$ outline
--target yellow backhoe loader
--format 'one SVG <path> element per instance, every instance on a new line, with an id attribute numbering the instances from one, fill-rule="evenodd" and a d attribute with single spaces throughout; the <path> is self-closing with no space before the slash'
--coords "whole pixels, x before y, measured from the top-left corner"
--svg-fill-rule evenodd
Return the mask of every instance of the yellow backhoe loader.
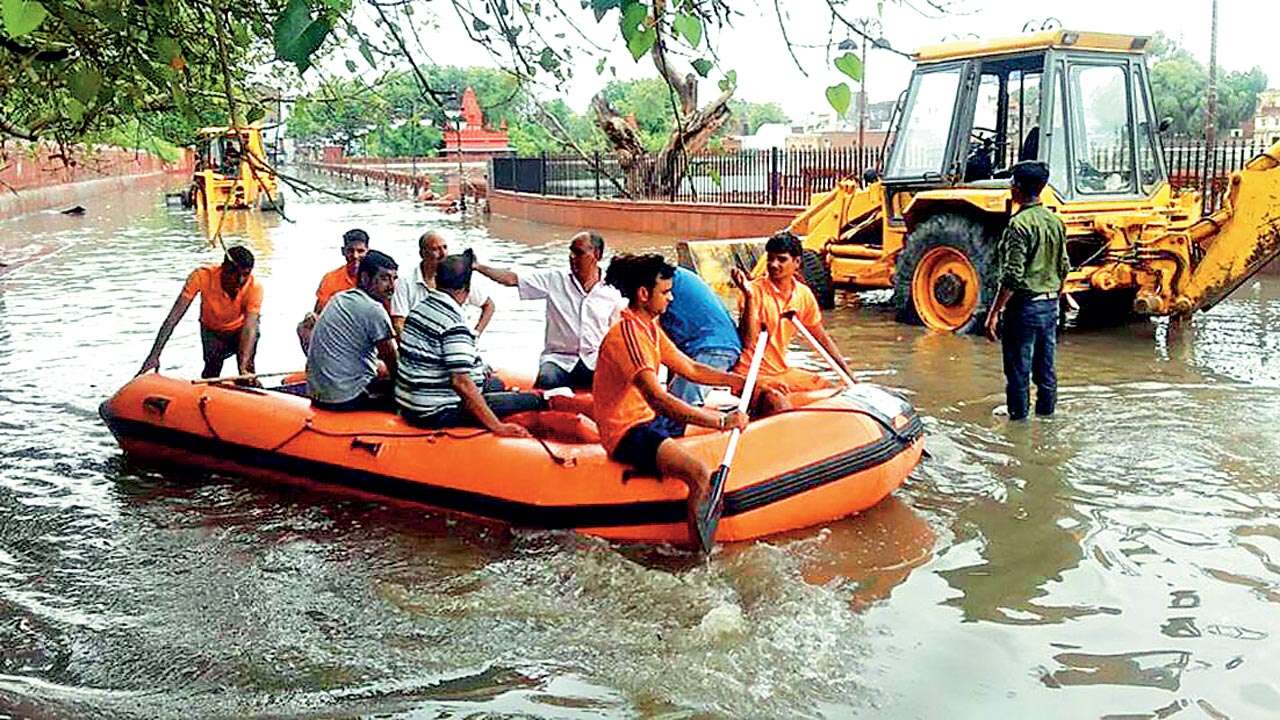
<path id="1" fill-rule="evenodd" d="M 278 179 L 267 164 L 260 126 L 255 124 L 241 127 L 208 127 L 198 130 L 195 153 L 196 162 L 191 184 L 183 200 L 185 205 L 195 207 L 198 213 L 207 215 L 224 210 L 253 208 L 262 209 L 282 209 L 284 201 L 280 193 Z"/>
<path id="2" fill-rule="evenodd" d="M 1168 182 L 1144 56 L 1147 38 L 1053 29 L 1010 39 L 952 43 L 925 48 L 914 54 L 917 66 L 902 101 L 881 178 L 862 186 L 853 179 L 842 180 L 831 191 L 817 194 L 789 227 L 804 238 L 806 279 L 826 306 L 834 304 L 833 287 L 858 290 L 891 288 L 899 319 L 946 331 L 964 331 L 978 327 L 997 290 L 996 243 L 1014 209 L 1008 188 L 1010 167 L 1019 160 L 1036 159 L 1049 163 L 1052 178 L 1040 199 L 1066 223 L 1071 270 L 1065 289 L 1087 313 L 1118 320 L 1129 315 L 1181 315 L 1211 307 L 1280 253 L 1280 144 L 1275 145 L 1232 176 L 1220 210 L 1202 218 L 1199 193 L 1174 194 Z M 755 264 L 763 244 L 762 239 L 682 242 L 680 259 L 723 290 L 728 288 L 727 268 Z"/>

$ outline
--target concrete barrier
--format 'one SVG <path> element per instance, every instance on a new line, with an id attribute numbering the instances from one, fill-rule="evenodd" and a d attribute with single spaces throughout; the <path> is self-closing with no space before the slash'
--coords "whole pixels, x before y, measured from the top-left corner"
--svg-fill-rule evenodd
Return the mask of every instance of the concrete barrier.
<path id="1" fill-rule="evenodd" d="M 490 213 L 540 223 L 603 230 L 616 230 L 693 239 L 721 239 L 769 235 L 785 227 L 804 208 L 788 206 L 745 205 L 557 197 L 490 189 L 489 196 Z"/>

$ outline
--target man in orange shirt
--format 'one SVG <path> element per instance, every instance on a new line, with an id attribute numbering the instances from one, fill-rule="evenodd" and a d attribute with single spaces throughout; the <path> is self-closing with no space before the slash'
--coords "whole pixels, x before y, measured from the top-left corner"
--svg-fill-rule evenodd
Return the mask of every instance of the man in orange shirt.
<path id="1" fill-rule="evenodd" d="M 201 378 L 219 377 L 226 358 L 236 355 L 239 375 L 253 374 L 263 291 L 253 277 L 254 255 L 244 246 L 235 246 L 228 249 L 221 264 L 199 268 L 191 273 L 158 332 L 152 348 L 138 374 L 158 369 L 160 356 L 174 329 L 197 295 L 201 295 L 200 316 L 200 331 L 204 363 Z"/>
<path id="2" fill-rule="evenodd" d="M 311 336 L 320 313 L 333 295 L 357 287 L 357 274 L 360 262 L 369 251 L 369 236 L 363 229 L 352 229 L 344 233 L 341 252 L 345 260 L 345 264 L 325 274 L 322 278 L 316 292 L 316 301 L 313 311 L 308 313 L 296 328 L 304 354 L 308 351 Z"/>
<path id="3" fill-rule="evenodd" d="M 634 466 L 645 474 L 677 477 L 688 485 L 688 520 L 692 538 L 697 538 L 696 509 L 709 490 L 710 468 L 671 440 L 682 435 L 687 423 L 723 431 L 747 426 L 747 417 L 736 411 L 724 413 L 691 406 L 668 392 L 658 379 L 658 367 L 665 364 L 672 373 L 696 383 L 728 386 L 736 393 L 743 391 L 744 375 L 725 372 L 691 360 L 673 345 L 659 325 L 658 319 L 671 302 L 674 268 L 659 255 L 620 255 L 611 262 L 604 281 L 619 290 L 629 303 L 601 343 L 593 383 L 594 413 L 604 448 L 614 460 Z"/>
<path id="4" fill-rule="evenodd" d="M 853 376 L 839 349 L 822 324 L 822 315 L 815 297 L 808 286 L 796 280 L 801 268 L 802 244 L 798 237 L 789 231 L 782 231 L 769 239 L 766 245 L 767 275 L 750 281 L 742 270 L 734 269 L 730 275 L 742 295 L 742 312 L 738 330 L 744 348 L 753 347 L 757 333 L 763 329 L 768 331 L 768 340 L 760 369 L 760 382 L 762 387 L 757 408 L 764 414 L 770 414 L 791 408 L 786 393 L 827 388 L 830 384 L 814 373 L 787 366 L 786 351 L 796 333 L 791 316 L 800 322 L 826 350 L 848 376 Z M 744 374 L 750 362 L 750 354 L 745 351 L 733 370 Z"/>

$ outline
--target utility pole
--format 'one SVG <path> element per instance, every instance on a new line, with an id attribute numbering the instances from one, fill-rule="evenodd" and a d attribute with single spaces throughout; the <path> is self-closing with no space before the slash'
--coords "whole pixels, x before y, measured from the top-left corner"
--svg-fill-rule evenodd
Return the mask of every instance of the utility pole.
<path id="1" fill-rule="evenodd" d="M 1218 0 L 1212 0 L 1211 37 L 1204 134 L 1207 151 L 1202 187 L 1202 214 L 1208 214 L 1210 208 L 1217 163 L 1216 138 L 1216 118 L 1217 114 L 1216 83 L 1217 69 L 1216 58 L 1218 27 Z"/>
<path id="2" fill-rule="evenodd" d="M 856 21 L 862 31 L 861 54 L 861 61 L 862 69 L 859 94 L 858 149 L 858 165 L 860 173 L 865 170 L 864 163 L 867 157 L 865 147 L 865 132 L 868 119 L 868 100 L 866 92 L 867 64 L 867 56 L 868 46 L 874 43 L 878 48 L 884 43 L 881 34 L 883 29 L 880 21 L 874 18 L 861 18 Z M 876 39 L 872 40 L 873 35 Z"/>

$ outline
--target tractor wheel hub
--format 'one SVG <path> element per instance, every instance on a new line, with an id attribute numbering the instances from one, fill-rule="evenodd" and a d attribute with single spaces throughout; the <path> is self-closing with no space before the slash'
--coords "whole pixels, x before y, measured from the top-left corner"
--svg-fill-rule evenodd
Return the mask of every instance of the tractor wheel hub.
<path id="1" fill-rule="evenodd" d="M 956 307 L 962 303 L 965 291 L 965 280 L 953 272 L 948 271 L 937 278 L 933 285 L 933 294 L 938 303 L 946 307 Z"/>

